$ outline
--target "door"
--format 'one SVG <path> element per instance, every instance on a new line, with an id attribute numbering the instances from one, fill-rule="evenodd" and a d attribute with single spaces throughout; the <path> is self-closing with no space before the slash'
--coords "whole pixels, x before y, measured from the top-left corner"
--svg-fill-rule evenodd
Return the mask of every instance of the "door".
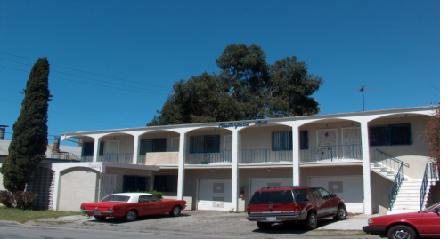
<path id="1" fill-rule="evenodd" d="M 335 215 L 337 211 L 338 206 L 336 198 L 332 197 L 330 193 L 326 190 L 320 187 L 315 190 L 319 193 L 321 201 L 321 208 L 322 215 L 327 216 L 331 215 Z"/>
<path id="2" fill-rule="evenodd" d="M 200 210 L 223 211 L 228 211 L 232 210 L 231 195 L 231 179 L 200 179 L 198 187 L 198 196 L 197 209 Z"/>
<path id="3" fill-rule="evenodd" d="M 323 129 L 317 131 L 317 140 L 316 138 L 317 144 L 317 157 L 316 157 L 318 161 L 323 160 L 332 160 L 338 157 L 338 151 L 337 147 L 338 143 L 338 134 L 337 129 Z"/>
<path id="4" fill-rule="evenodd" d="M 119 150 L 119 140 L 108 140 L 104 142 L 103 161 L 114 162 L 119 162 L 119 156 L 118 158 Z"/>
<path id="5" fill-rule="evenodd" d="M 342 131 L 342 155 L 344 158 L 355 159 L 362 159 L 361 152 L 361 135 L 360 128 L 356 127 L 352 127 L 354 128 L 343 128 Z"/>

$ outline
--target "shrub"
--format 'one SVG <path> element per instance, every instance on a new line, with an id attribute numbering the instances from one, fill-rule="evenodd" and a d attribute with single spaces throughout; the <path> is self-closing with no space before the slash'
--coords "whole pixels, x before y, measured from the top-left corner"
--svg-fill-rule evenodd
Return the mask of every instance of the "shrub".
<path id="1" fill-rule="evenodd" d="M 163 194 L 164 193 L 154 190 L 149 192 L 150 193 L 152 193 L 150 194 L 160 197 L 158 198 L 162 198 Z"/>
<path id="2" fill-rule="evenodd" d="M 9 191 L 0 191 L 0 203 L 3 203 L 6 207 L 11 208 L 19 208 L 25 210 L 27 210 L 32 209 L 34 200 L 36 198 L 36 194 L 31 192 L 17 192 L 13 193 Z"/>
<path id="3" fill-rule="evenodd" d="M 36 198 L 36 194 L 31 192 L 15 192 L 14 195 L 14 199 L 16 204 L 16 208 L 19 208 L 24 210 L 28 210 L 32 209 L 34 200 Z"/>
<path id="4" fill-rule="evenodd" d="M 11 208 L 13 207 L 14 203 L 14 198 L 11 192 L 5 190 L 1 190 L 3 191 L 0 191 L 0 203 L 3 203 L 6 207 Z"/>

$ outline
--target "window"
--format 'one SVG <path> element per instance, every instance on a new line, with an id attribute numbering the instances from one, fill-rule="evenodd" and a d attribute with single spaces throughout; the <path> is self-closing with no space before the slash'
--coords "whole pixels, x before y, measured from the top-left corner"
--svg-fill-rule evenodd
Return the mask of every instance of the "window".
<path id="1" fill-rule="evenodd" d="M 278 204 L 283 204 L 292 203 L 294 202 L 293 197 L 291 190 L 285 190 L 281 191 L 263 192 L 256 192 L 252 197 L 250 201 L 251 204 L 267 204 L 271 203 Z"/>
<path id="2" fill-rule="evenodd" d="M 94 150 L 94 143 L 92 142 L 83 142 L 82 145 L 82 156 L 93 156 Z"/>
<path id="3" fill-rule="evenodd" d="M 411 124 L 409 123 L 401 123 L 399 124 L 394 124 L 379 126 L 375 126 L 370 128 L 370 146 L 382 146 L 405 145 L 412 145 Z"/>
<path id="4" fill-rule="evenodd" d="M 167 150 L 167 140 L 164 138 L 160 138 L 162 139 L 142 139 L 140 145 L 140 155 L 145 155 L 146 153 L 157 152 L 166 152 Z"/>
<path id="5" fill-rule="evenodd" d="M 156 191 L 164 193 L 177 192 L 177 175 L 156 175 L 154 178 L 154 184 L 153 189 Z"/>
<path id="6" fill-rule="evenodd" d="M 190 139 L 190 153 L 194 154 L 195 153 L 219 153 L 220 151 L 220 136 L 218 135 L 205 135 L 201 136 L 191 136 Z"/>
<path id="7" fill-rule="evenodd" d="M 272 133 L 272 149 L 273 151 L 292 150 L 292 131 L 277 131 Z M 299 135 L 300 141 L 300 149 L 303 150 L 308 149 L 308 131 L 304 130 L 305 131 L 300 131 Z"/>
<path id="8" fill-rule="evenodd" d="M 127 202 L 129 200 L 130 196 L 122 195 L 109 195 L 105 197 L 100 201 L 105 202 L 110 201 Z"/>
<path id="9" fill-rule="evenodd" d="M 308 149 L 308 131 L 306 130 L 302 131 L 300 131 L 300 148 L 301 150 L 305 150 Z"/>
<path id="10" fill-rule="evenodd" d="M 151 202 L 155 202 L 160 200 L 157 196 L 153 195 L 140 195 L 139 198 L 139 203 Z"/>
<path id="11" fill-rule="evenodd" d="M 292 150 L 292 132 L 290 131 L 276 131 L 272 133 L 272 149 L 273 151 L 277 151 Z"/>

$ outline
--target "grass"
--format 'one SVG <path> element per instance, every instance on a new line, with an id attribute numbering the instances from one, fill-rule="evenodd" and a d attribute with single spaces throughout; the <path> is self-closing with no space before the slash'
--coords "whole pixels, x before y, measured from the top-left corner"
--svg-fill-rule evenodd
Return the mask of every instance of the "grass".
<path id="1" fill-rule="evenodd" d="M 24 223 L 31 220 L 50 218 L 56 218 L 65 216 L 76 215 L 80 215 L 81 213 L 80 212 L 60 211 L 40 211 L 24 210 L 12 208 L 8 208 L 1 206 L 0 207 L 0 220 L 5 220 L 16 221 L 20 223 Z"/>

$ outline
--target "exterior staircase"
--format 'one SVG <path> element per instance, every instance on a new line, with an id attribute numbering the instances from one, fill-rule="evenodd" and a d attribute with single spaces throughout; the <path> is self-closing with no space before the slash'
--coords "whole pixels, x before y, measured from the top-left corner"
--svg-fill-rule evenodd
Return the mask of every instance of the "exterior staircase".
<path id="1" fill-rule="evenodd" d="M 421 180 L 415 179 L 416 180 L 404 179 L 395 197 L 395 200 L 392 207 L 388 212 L 388 214 L 399 213 L 409 212 L 414 211 L 420 211 L 420 192 Z M 425 202 L 426 204 L 427 196 L 426 196 Z"/>
<path id="2" fill-rule="evenodd" d="M 427 202 L 429 190 L 428 186 L 438 179 L 434 169 L 433 163 L 429 162 L 427 163 L 423 179 L 411 179 L 403 173 L 403 166 L 409 167 L 410 165 L 378 149 L 376 149 L 373 155 L 371 166 L 371 170 L 394 183 L 389 194 L 389 209 L 388 214 L 401 213 L 422 210 Z"/>

